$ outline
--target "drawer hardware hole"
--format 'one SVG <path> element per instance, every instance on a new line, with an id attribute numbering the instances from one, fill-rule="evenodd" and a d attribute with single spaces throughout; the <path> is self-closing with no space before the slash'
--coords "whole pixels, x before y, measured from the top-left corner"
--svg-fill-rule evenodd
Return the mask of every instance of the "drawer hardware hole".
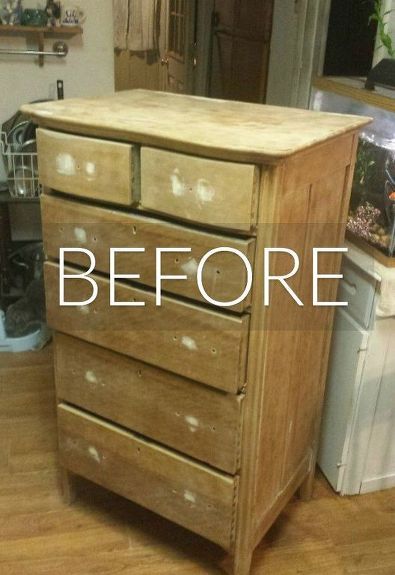
<path id="1" fill-rule="evenodd" d="M 140 368 L 137 372 L 138 377 L 141 378 L 142 378 L 142 371 Z"/>
<path id="2" fill-rule="evenodd" d="M 217 349 L 213 347 L 212 349 L 211 347 L 211 351 L 213 355 L 217 354 Z"/>
<path id="3" fill-rule="evenodd" d="M 176 341 L 178 340 L 178 336 L 173 336 L 173 340 Z"/>
<path id="4" fill-rule="evenodd" d="M 216 427 L 214 426 L 211 427 L 212 432 L 216 432 Z"/>
<path id="5" fill-rule="evenodd" d="M 179 417 L 182 415 L 178 412 L 175 412 L 175 414 L 178 418 Z"/>
<path id="6" fill-rule="evenodd" d="M 93 241 L 96 242 L 97 242 L 97 237 L 95 236 L 93 236 Z"/>
<path id="7" fill-rule="evenodd" d="M 137 229 L 136 225 L 133 225 L 132 230 L 133 235 L 136 235 L 137 233 Z"/>
<path id="8" fill-rule="evenodd" d="M 175 258 L 174 262 L 177 264 L 179 264 L 180 261 L 179 258 Z"/>

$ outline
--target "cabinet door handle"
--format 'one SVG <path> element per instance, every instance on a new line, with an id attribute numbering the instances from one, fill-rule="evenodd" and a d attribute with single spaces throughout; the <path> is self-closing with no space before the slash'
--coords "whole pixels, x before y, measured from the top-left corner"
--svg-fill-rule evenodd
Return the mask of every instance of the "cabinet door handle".
<path id="1" fill-rule="evenodd" d="M 351 295 L 355 295 L 357 291 L 357 286 L 355 283 L 348 280 L 344 277 L 343 278 L 343 284 L 345 288 Z"/>

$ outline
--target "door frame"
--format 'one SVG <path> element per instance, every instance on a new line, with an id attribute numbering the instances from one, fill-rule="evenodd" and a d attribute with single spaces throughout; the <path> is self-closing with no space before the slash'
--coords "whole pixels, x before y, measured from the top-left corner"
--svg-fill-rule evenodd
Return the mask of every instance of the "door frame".
<path id="1" fill-rule="evenodd" d="M 267 104 L 308 108 L 309 103 L 312 79 L 316 75 L 322 74 L 326 46 L 331 0 L 275 0 L 271 46 L 271 54 L 269 62 L 269 73 L 267 91 Z"/>
<path id="2" fill-rule="evenodd" d="M 195 50 L 196 64 L 194 74 L 194 81 L 193 92 L 195 95 L 208 96 L 212 46 L 213 40 L 213 20 L 215 4 L 215 0 L 205 0 L 202 2 L 197 1 L 196 22 L 196 52 Z"/>
<path id="3" fill-rule="evenodd" d="M 186 13 L 186 26 L 192 28 L 192 37 L 187 48 L 185 58 L 186 58 L 185 67 L 186 72 L 185 81 L 186 93 L 191 94 L 195 94 L 195 81 L 196 73 L 194 63 L 194 59 L 196 55 L 194 44 L 196 38 L 198 6 L 198 0 L 184 0 L 187 8 Z M 161 29 L 164 33 L 161 33 L 160 52 L 160 56 L 161 70 L 160 75 L 161 79 L 160 84 L 163 91 L 168 91 L 168 68 L 166 64 L 168 48 L 169 24 L 169 18 L 170 0 L 161 0 Z M 209 4 L 211 0 L 206 3 Z"/>

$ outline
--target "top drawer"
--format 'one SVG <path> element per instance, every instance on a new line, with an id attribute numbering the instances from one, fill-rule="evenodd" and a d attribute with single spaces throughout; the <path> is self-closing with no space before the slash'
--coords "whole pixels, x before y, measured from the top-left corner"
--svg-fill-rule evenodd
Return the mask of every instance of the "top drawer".
<path id="1" fill-rule="evenodd" d="M 260 172 L 256 166 L 247 164 L 240 164 L 197 157 L 146 147 L 141 148 L 141 208 L 163 213 L 182 219 L 238 231 L 249 232 L 255 228 L 257 214 L 257 191 Z"/>
<path id="2" fill-rule="evenodd" d="M 124 205 L 132 204 L 133 172 L 133 147 L 127 144 L 73 135 L 42 129 L 37 129 L 38 156 L 40 180 L 43 185 L 68 194 Z"/>

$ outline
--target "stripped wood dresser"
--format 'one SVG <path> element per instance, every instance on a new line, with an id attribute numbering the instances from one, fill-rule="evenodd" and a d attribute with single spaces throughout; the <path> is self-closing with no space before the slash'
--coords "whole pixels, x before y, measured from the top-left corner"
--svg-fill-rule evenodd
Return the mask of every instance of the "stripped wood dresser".
<path id="1" fill-rule="evenodd" d="M 248 575 L 254 548 L 298 488 L 304 498 L 310 497 L 333 314 L 333 307 L 312 307 L 312 248 L 342 244 L 358 133 L 368 119 L 136 90 L 106 98 L 69 100 L 24 106 L 38 124 L 39 173 L 45 192 L 42 198 L 43 235 L 47 259 L 45 274 L 48 322 L 55 331 L 57 408 L 60 458 L 64 473 L 65 498 L 72 496 L 72 474 L 83 476 L 146 507 L 218 544 L 229 553 L 228 569 L 236 575 Z M 263 300 L 264 257 L 266 248 L 287 247 L 300 255 L 301 272 L 287 281 L 305 305 L 299 307 L 279 282 L 272 282 L 269 306 Z M 74 275 L 91 266 L 86 249 L 95 255 L 95 269 L 89 277 L 97 283 L 97 297 L 89 306 L 93 283 L 80 278 L 64 280 L 65 301 L 82 305 L 59 306 L 59 248 L 71 248 L 64 255 L 66 274 Z M 162 253 L 163 275 L 185 275 L 185 279 L 164 279 L 161 306 L 156 306 L 156 248 L 176 250 Z M 213 300 L 233 303 L 228 307 L 213 305 L 201 294 L 196 281 L 200 261 L 207 253 L 223 246 L 229 250 L 214 253 L 201 269 L 203 287 Z M 294 263 L 287 253 L 271 253 L 270 272 L 274 275 L 291 271 Z M 340 263 L 339 253 L 323 255 L 320 273 L 338 273 Z M 110 248 L 137 248 L 146 252 L 117 252 L 115 288 L 110 282 Z M 319 294 L 322 301 L 336 300 L 336 280 L 321 280 Z M 252 290 L 242 301 L 239 297 L 249 280 L 248 269 L 240 254 L 250 261 L 253 271 Z M 146 305 L 110 306 L 110 296 L 115 301 Z"/>

